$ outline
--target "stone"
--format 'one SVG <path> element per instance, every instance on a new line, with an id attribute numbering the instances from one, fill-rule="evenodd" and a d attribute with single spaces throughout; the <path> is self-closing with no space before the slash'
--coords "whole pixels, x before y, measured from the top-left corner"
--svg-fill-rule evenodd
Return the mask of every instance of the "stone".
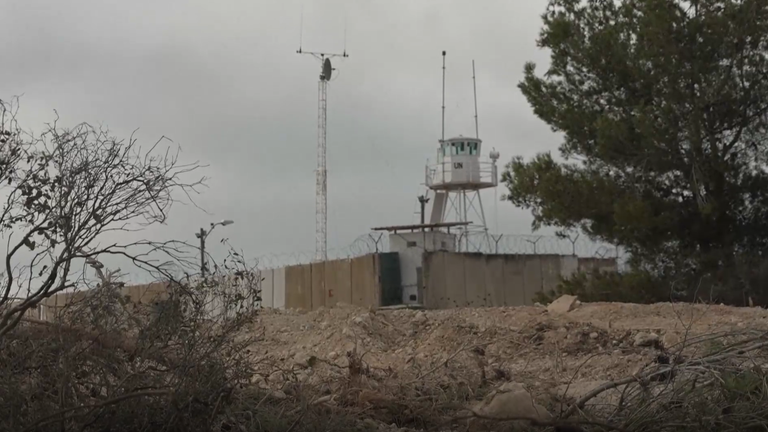
<path id="1" fill-rule="evenodd" d="M 481 416 L 495 419 L 518 418 L 529 418 L 546 421 L 552 419 L 552 415 L 548 412 L 546 408 L 536 403 L 530 393 L 519 383 L 510 382 L 504 384 L 489 394 L 481 401 L 473 407 L 473 411 Z M 519 421 L 518 424 L 522 426 L 529 422 Z"/>
<path id="2" fill-rule="evenodd" d="M 272 396 L 276 399 L 282 400 L 287 398 L 287 397 L 286 393 L 281 390 L 277 390 L 277 391 L 272 392 Z"/>
<path id="3" fill-rule="evenodd" d="M 653 333 L 639 332 L 641 333 L 636 334 L 634 340 L 634 347 L 650 347 L 656 345 L 659 341 L 659 337 L 657 334 Z"/>
<path id="4" fill-rule="evenodd" d="M 338 353 L 334 351 L 333 351 L 329 353 L 328 352 L 327 358 L 332 361 L 338 358 Z"/>
<path id="5" fill-rule="evenodd" d="M 591 333 L 590 333 L 589 337 L 594 340 L 595 338 L 596 340 L 599 336 L 600 335 L 596 332 L 593 332 Z"/>
<path id="6" fill-rule="evenodd" d="M 419 311 L 414 317 L 412 321 L 413 323 L 418 324 L 424 324 L 428 321 L 428 317 L 426 315 L 423 311 Z"/>
<path id="7" fill-rule="evenodd" d="M 564 295 L 553 301 L 547 308 L 547 312 L 555 314 L 560 314 L 569 312 L 576 307 L 577 297 L 569 295 Z"/>
<path id="8" fill-rule="evenodd" d="M 303 368 L 311 367 L 316 360 L 315 356 L 312 356 L 302 352 L 298 352 L 293 356 L 293 360 L 295 365 Z"/>
<path id="9" fill-rule="evenodd" d="M 669 349 L 681 343 L 681 337 L 676 333 L 672 332 L 668 332 L 664 334 L 662 340 L 662 344 L 665 349 Z"/>

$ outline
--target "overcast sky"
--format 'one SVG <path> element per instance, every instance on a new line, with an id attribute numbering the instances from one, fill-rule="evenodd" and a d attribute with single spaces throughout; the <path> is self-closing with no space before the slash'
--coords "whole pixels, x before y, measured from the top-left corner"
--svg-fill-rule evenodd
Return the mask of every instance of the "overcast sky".
<path id="1" fill-rule="evenodd" d="M 440 129 L 441 50 L 447 50 L 447 136 L 474 134 L 471 60 L 476 61 L 480 132 L 486 154 L 494 146 L 505 163 L 514 155 L 531 156 L 540 151 L 555 150 L 561 139 L 534 115 L 517 87 L 526 60 L 546 67 L 548 54 L 535 47 L 546 0 L 260 0 L 256 1 L 138 0 L 2 0 L 0 14 L 0 99 L 20 94 L 23 128 L 38 130 L 58 112 L 66 126 L 84 121 L 103 124 L 124 138 L 137 127 L 139 141 L 148 146 L 165 134 L 182 147 L 182 160 L 206 163 L 209 188 L 196 200 L 210 215 L 191 207 L 175 207 L 168 225 L 152 235 L 194 241 L 194 231 L 214 220 L 235 219 L 235 225 L 218 229 L 214 237 L 225 235 L 249 256 L 314 250 L 314 229 L 318 62 L 310 56 L 297 55 L 303 9 L 303 50 L 338 52 L 345 48 L 351 57 L 334 63 L 337 70 L 328 92 L 328 248 L 344 247 L 372 227 L 416 222 L 417 197 L 423 190 L 425 160 L 434 156 Z M 530 234 L 531 215 L 505 202 L 494 203 L 494 191 L 484 194 L 490 228 L 494 230 L 497 206 L 499 232 Z"/>

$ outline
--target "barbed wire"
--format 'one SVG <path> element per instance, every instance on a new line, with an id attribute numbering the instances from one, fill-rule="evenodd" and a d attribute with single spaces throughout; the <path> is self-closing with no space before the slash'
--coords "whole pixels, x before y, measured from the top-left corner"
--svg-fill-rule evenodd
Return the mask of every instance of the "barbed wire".
<path id="1" fill-rule="evenodd" d="M 489 254 L 540 255 L 574 255 L 584 258 L 617 258 L 620 269 L 624 266 L 628 257 L 622 249 L 610 244 L 591 241 L 586 237 L 564 238 L 549 235 L 490 234 L 479 233 L 469 233 L 468 242 L 472 246 L 469 251 Z M 348 247 L 328 249 L 328 260 L 353 258 L 370 254 L 390 251 L 389 235 L 379 232 L 360 235 Z M 314 262 L 314 251 L 300 251 L 288 253 L 263 255 L 257 258 L 258 266 L 262 269 L 269 269 Z M 464 242 L 468 239 L 457 237 L 456 242 Z"/>

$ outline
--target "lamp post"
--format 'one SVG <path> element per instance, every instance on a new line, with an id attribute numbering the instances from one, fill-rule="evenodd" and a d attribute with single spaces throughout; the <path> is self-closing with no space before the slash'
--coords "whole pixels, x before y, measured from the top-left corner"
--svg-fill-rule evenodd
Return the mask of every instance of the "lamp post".
<path id="1" fill-rule="evenodd" d="M 199 232 L 195 233 L 195 235 L 200 241 L 200 261 L 201 277 L 205 278 L 206 265 L 205 252 L 205 241 L 208 235 L 214 230 L 217 225 L 225 226 L 230 225 L 235 222 L 231 220 L 222 220 L 222 221 L 210 224 L 210 228 L 206 231 L 204 228 L 200 228 Z"/>
<path id="2" fill-rule="evenodd" d="M 420 221 L 421 225 L 425 225 L 425 207 L 427 203 L 431 200 L 424 195 L 421 195 L 417 197 L 420 204 Z M 423 231 L 423 226 L 422 229 Z"/>

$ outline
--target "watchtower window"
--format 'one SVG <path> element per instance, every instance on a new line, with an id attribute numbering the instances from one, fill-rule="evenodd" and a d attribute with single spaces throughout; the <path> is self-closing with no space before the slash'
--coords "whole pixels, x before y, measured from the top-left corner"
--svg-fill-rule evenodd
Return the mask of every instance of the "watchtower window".
<path id="1" fill-rule="evenodd" d="M 477 155 L 478 153 L 478 143 L 476 142 L 473 142 L 469 143 L 469 154 L 472 155 Z"/>

